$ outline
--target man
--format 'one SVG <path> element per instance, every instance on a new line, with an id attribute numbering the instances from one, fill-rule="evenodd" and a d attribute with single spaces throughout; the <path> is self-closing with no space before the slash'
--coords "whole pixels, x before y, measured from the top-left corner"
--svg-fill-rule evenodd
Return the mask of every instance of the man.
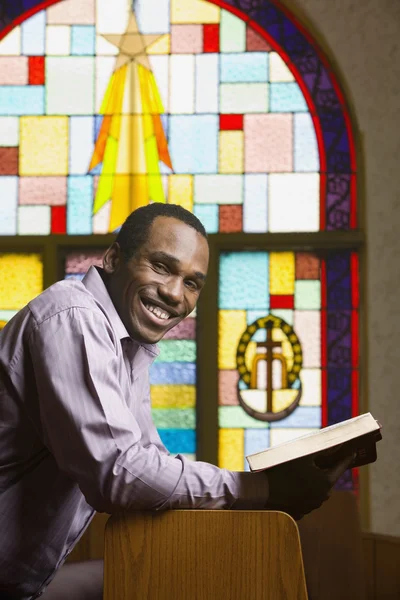
<path id="1" fill-rule="evenodd" d="M 181 456 L 172 457 L 162 444 L 151 418 L 148 369 L 157 354 L 156 343 L 173 327 L 192 312 L 205 283 L 209 254 L 205 230 L 196 217 L 178 205 L 153 204 L 132 212 L 104 257 L 102 270 L 91 267 L 83 282 L 65 281 L 56 283 L 22 309 L 2 331 L 0 339 L 0 508 L 0 598 L 35 599 L 45 589 L 43 599 L 62 598 L 57 584 L 68 571 L 69 597 L 101 598 L 101 571 L 68 565 L 50 582 L 88 525 L 96 510 L 109 513 L 123 509 L 205 508 L 209 509 L 280 508 L 298 517 L 319 506 L 351 459 L 328 471 L 321 471 L 308 459 L 295 469 L 290 465 L 259 474 L 230 472 L 202 462 L 192 462 Z M 92 596 L 84 595 L 85 582 L 77 592 L 72 582 L 86 576 L 91 577 Z"/>

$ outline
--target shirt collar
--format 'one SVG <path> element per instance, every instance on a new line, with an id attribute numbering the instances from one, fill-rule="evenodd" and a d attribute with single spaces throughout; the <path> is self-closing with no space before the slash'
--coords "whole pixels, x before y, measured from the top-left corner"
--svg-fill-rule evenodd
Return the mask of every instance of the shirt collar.
<path id="1" fill-rule="evenodd" d="M 159 349 L 156 344 L 149 344 L 139 343 L 130 336 L 117 311 L 114 305 L 101 275 L 103 269 L 99 267 L 91 266 L 82 281 L 86 288 L 103 307 L 109 319 L 119 338 L 119 339 L 130 338 L 134 342 L 143 348 L 154 358 L 159 354 Z"/>

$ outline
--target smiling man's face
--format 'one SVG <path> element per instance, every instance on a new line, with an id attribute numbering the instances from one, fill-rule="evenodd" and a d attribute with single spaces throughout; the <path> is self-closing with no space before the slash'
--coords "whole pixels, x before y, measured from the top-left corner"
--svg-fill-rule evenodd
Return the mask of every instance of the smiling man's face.
<path id="1" fill-rule="evenodd" d="M 118 244 L 114 243 L 105 254 L 103 265 L 107 276 L 107 287 L 114 304 L 130 336 L 140 342 L 149 343 L 156 343 L 172 328 L 193 311 L 204 284 L 208 268 L 209 252 L 207 240 L 193 228 L 180 220 L 171 217 L 157 216 L 150 228 L 148 238 L 129 261 L 125 261 Z"/>

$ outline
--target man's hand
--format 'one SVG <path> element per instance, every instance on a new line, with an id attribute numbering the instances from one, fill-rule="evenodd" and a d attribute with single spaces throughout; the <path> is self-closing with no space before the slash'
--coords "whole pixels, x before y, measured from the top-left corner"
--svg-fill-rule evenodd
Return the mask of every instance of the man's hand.
<path id="1" fill-rule="evenodd" d="M 272 510 L 281 510 L 291 515 L 294 519 L 299 520 L 306 514 L 319 507 L 329 498 L 329 493 L 336 482 L 349 466 L 354 458 L 354 454 L 350 453 L 328 469 L 322 469 L 316 466 L 314 456 L 309 456 L 266 470 L 269 484 L 269 498 L 265 508 Z"/>

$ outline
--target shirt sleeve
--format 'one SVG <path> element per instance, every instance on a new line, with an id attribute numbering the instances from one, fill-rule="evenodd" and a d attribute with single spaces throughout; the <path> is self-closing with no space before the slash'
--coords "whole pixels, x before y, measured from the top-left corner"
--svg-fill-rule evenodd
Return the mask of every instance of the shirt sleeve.
<path id="1" fill-rule="evenodd" d="M 158 443 L 143 444 L 141 431 L 137 421 L 126 404 L 119 374 L 125 367 L 121 346 L 107 320 L 103 315 L 86 308 L 70 308 L 48 319 L 36 327 L 29 340 L 31 357 L 37 385 L 37 396 L 43 440 L 62 471 L 76 481 L 89 504 L 98 511 L 111 513 L 122 508 L 143 509 L 182 508 L 263 508 L 268 496 L 267 478 L 264 474 L 234 473 L 203 462 L 192 462 L 181 456 L 173 457 L 161 449 Z"/>
<path id="2" fill-rule="evenodd" d="M 145 381 L 143 388 L 143 392 L 138 400 L 139 402 L 141 417 L 141 422 L 140 426 L 142 431 L 142 437 L 144 434 L 150 444 L 154 445 L 160 452 L 160 453 L 170 455 L 170 453 L 163 443 L 152 418 L 151 405 L 151 392 L 149 380 L 149 373 L 147 369 L 147 372 L 142 374 Z"/>

